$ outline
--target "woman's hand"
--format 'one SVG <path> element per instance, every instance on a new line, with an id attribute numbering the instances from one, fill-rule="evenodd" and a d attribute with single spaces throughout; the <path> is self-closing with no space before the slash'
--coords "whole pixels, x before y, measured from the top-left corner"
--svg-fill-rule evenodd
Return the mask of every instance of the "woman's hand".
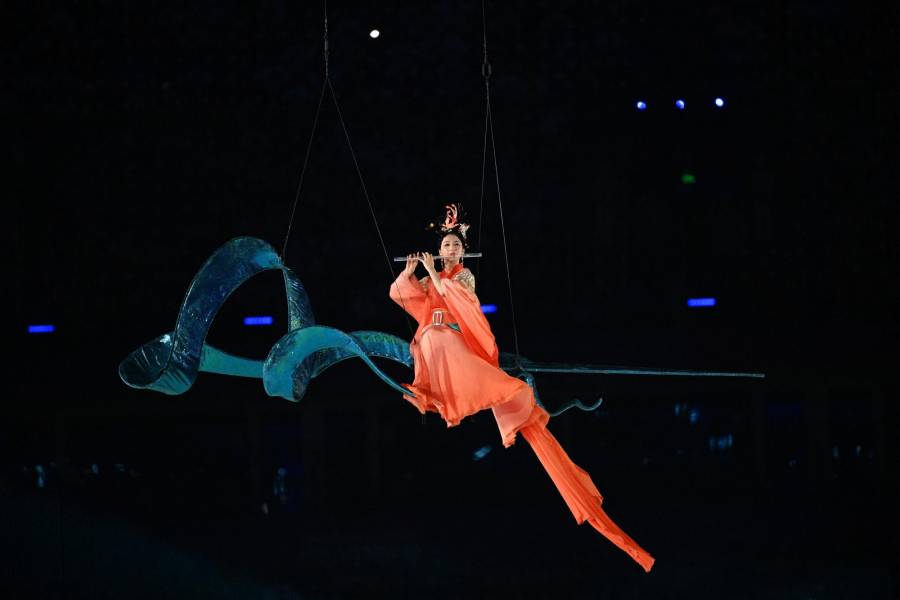
<path id="1" fill-rule="evenodd" d="M 425 267 L 429 274 L 433 274 L 435 271 L 434 262 L 434 258 L 429 252 L 425 252 L 420 254 L 420 259 Z"/>
<path id="2" fill-rule="evenodd" d="M 403 272 L 404 275 L 408 277 L 413 276 L 417 267 L 419 263 L 418 255 L 414 254 L 409 254 L 407 257 L 406 266 Z"/>

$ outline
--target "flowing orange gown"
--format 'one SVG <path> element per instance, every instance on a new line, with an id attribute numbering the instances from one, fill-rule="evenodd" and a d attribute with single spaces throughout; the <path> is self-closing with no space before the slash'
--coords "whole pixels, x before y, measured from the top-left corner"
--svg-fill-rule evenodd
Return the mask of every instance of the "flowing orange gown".
<path id="1" fill-rule="evenodd" d="M 499 352 L 493 335 L 475 294 L 474 277 L 468 269 L 458 265 L 449 272 L 440 272 L 444 294 L 440 295 L 428 277 L 421 280 L 401 274 L 390 288 L 390 297 L 417 321 L 418 327 L 410 347 L 415 364 L 414 383 L 405 386 L 412 393 L 403 396 L 423 414 L 427 411 L 438 412 L 449 427 L 458 425 L 463 418 L 490 407 L 497 422 L 504 447 L 510 447 L 515 441 L 520 432 L 532 448 L 579 524 L 587 521 L 599 532 L 628 554 L 649 573 L 655 560 L 616 525 L 601 508 L 602 497 L 588 473 L 573 463 L 556 439 L 547 429 L 549 414 L 537 404 L 531 389 L 525 382 L 509 375 L 499 368 Z"/>

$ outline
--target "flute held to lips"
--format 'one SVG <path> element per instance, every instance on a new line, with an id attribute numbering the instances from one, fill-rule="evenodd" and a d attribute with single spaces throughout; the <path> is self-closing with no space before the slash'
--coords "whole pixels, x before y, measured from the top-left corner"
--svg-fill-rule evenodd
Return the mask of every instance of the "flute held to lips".
<path id="1" fill-rule="evenodd" d="M 482 257 L 482 253 L 480 251 L 475 253 L 467 253 L 457 258 L 478 258 Z M 394 257 L 393 260 L 395 262 L 406 262 L 407 257 Z M 445 258 L 438 255 L 434 255 L 434 260 L 441 260 Z"/>

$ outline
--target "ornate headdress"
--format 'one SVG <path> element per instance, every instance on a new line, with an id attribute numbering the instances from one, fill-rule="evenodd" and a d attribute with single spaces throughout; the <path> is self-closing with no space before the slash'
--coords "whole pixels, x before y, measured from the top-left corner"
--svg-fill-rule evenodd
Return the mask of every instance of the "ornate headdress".
<path id="1" fill-rule="evenodd" d="M 448 234 L 457 234 L 462 240 L 464 247 L 468 247 L 467 232 L 470 225 L 461 221 L 465 218 L 465 213 L 462 205 L 457 203 L 452 203 L 445 206 L 446 213 L 443 216 L 443 220 L 439 219 L 428 224 L 427 229 L 442 237 Z"/>

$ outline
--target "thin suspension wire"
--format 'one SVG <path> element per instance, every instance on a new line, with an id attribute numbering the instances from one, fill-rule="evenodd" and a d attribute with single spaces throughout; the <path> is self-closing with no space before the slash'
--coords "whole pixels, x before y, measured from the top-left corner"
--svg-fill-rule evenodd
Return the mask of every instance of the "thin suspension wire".
<path id="1" fill-rule="evenodd" d="M 483 42 L 485 63 L 487 63 L 487 47 L 486 24 L 486 8 L 485 10 L 486 1 L 482 0 L 482 13 L 483 35 Z"/>
<path id="2" fill-rule="evenodd" d="M 500 188 L 499 167 L 497 161 L 495 141 L 493 127 L 493 120 L 490 105 L 490 98 L 488 98 L 487 107 L 491 141 L 491 145 L 495 170 L 495 177 L 503 243 L 505 263 L 512 321 L 514 338 L 516 367 L 523 369 L 520 360 L 521 355 L 519 348 L 517 329 L 509 264 L 507 241 L 502 203 L 502 197 Z"/>
<path id="3" fill-rule="evenodd" d="M 379 241 L 382 247 L 391 277 L 392 283 L 396 279 L 388 250 L 385 244 L 366 186 L 339 104 L 337 97 L 330 79 L 328 59 L 329 52 L 328 43 L 327 8 L 327 0 L 324 0 L 325 6 L 325 37 L 324 41 L 325 69 L 325 82 L 322 86 L 327 85 L 332 97 L 353 161 L 359 179 L 378 235 Z M 409 314 L 406 308 L 402 293 L 398 287 L 398 296 L 405 315 L 404 321 L 409 332 L 410 339 L 414 340 L 415 334 L 409 321 Z M 422 414 L 422 424 L 425 425 L 425 415 Z"/>
<path id="4" fill-rule="evenodd" d="M 323 50 L 324 70 L 324 78 L 311 131 L 294 201 L 281 255 L 282 263 L 286 263 L 286 254 L 287 246 L 301 193 L 312 145 L 314 138 L 325 92 L 326 86 L 330 79 L 329 70 L 328 21 L 327 14 L 327 0 L 324 0 L 324 8 L 323 12 L 324 18 Z"/>
<path id="5" fill-rule="evenodd" d="M 476 248 L 481 249 L 482 230 L 484 218 L 483 217 L 484 212 L 483 208 L 484 204 L 485 176 L 487 152 L 487 134 L 488 130 L 487 111 L 485 111 L 484 135 L 483 146 L 483 154 L 481 176 L 481 188 L 479 205 L 478 234 L 476 241 Z M 476 264 L 476 276 L 478 275 L 480 263 Z"/>
<path id="6" fill-rule="evenodd" d="M 281 256 L 282 262 L 286 263 L 286 255 L 287 247 L 295 216 L 297 207 L 301 194 L 307 166 L 311 151 L 312 144 L 314 139 L 323 99 L 325 94 L 326 86 L 324 80 L 322 87 L 310 135 L 295 197 L 287 231 L 283 245 Z"/>
<path id="7" fill-rule="evenodd" d="M 323 41 L 324 75 L 323 83 L 310 136 L 291 215 L 282 251 L 282 262 L 286 261 L 286 249 L 300 196 L 306 170 L 326 88 L 330 91 L 353 161 L 359 179 L 388 265 L 388 269 L 391 274 L 391 281 L 395 280 L 395 276 L 389 253 L 384 241 L 367 189 L 339 104 L 337 97 L 330 79 L 329 64 L 329 51 L 327 5 L 327 0 L 324 0 L 324 30 Z M 407 312 L 407 316 L 404 320 L 409 331 L 411 340 L 414 336 Z M 402 307 L 406 313 L 405 304 L 401 292 L 399 295 Z"/>
<path id="8" fill-rule="evenodd" d="M 484 212 L 483 208 L 484 204 L 485 176 L 487 149 L 487 134 L 488 130 L 487 111 L 485 111 L 484 137 L 483 146 L 483 154 L 481 176 L 481 188 L 479 204 L 478 235 L 476 239 L 476 248 L 481 249 L 482 229 L 484 220 L 483 216 Z M 480 272 L 480 260 L 475 267 L 476 280 Z"/>
<path id="9" fill-rule="evenodd" d="M 506 234 L 499 175 L 499 165 L 497 161 L 497 157 L 490 98 L 490 84 L 491 66 L 488 58 L 486 24 L 486 0 L 482 0 L 483 46 L 483 58 L 482 73 L 485 83 L 485 139 L 483 153 L 482 180 L 482 197 L 481 210 L 483 215 L 484 179 L 484 166 L 486 162 L 488 131 L 490 135 L 491 146 L 501 227 L 503 242 L 504 256 L 513 329 L 515 352 L 515 359 L 517 368 L 522 369 L 519 346 L 509 263 L 507 238 Z M 481 217 L 479 223 L 479 243 L 481 234 Z"/>
<path id="10" fill-rule="evenodd" d="M 488 116 L 487 105 L 485 111 L 485 116 L 483 146 L 481 178 L 481 186 L 479 206 L 478 232 L 478 236 L 476 240 L 476 247 L 481 248 L 482 230 L 484 221 L 483 216 L 486 162 L 487 154 Z M 486 28 L 485 7 L 485 2 L 482 0 L 483 47 L 483 55 L 482 74 L 485 84 L 485 97 L 488 98 L 490 94 L 489 83 L 491 68 L 488 61 Z M 476 277 L 479 275 L 480 263 L 476 264 Z"/>
<path id="11" fill-rule="evenodd" d="M 333 100 L 345 138 L 347 142 L 360 183 L 380 242 L 391 277 L 392 282 L 396 279 L 390 255 L 385 243 L 383 237 L 360 167 L 342 114 L 336 94 L 329 78 L 327 84 Z M 414 338 L 414 333 L 408 319 L 404 319 L 410 332 L 410 338 Z M 398 288 L 398 293 L 405 312 L 405 304 Z"/>
<path id="12" fill-rule="evenodd" d="M 328 33 L 328 17 L 327 0 L 324 0 L 324 6 L 323 10 L 324 18 L 324 57 L 325 79 L 330 80 L 329 67 L 329 56 Z"/>

